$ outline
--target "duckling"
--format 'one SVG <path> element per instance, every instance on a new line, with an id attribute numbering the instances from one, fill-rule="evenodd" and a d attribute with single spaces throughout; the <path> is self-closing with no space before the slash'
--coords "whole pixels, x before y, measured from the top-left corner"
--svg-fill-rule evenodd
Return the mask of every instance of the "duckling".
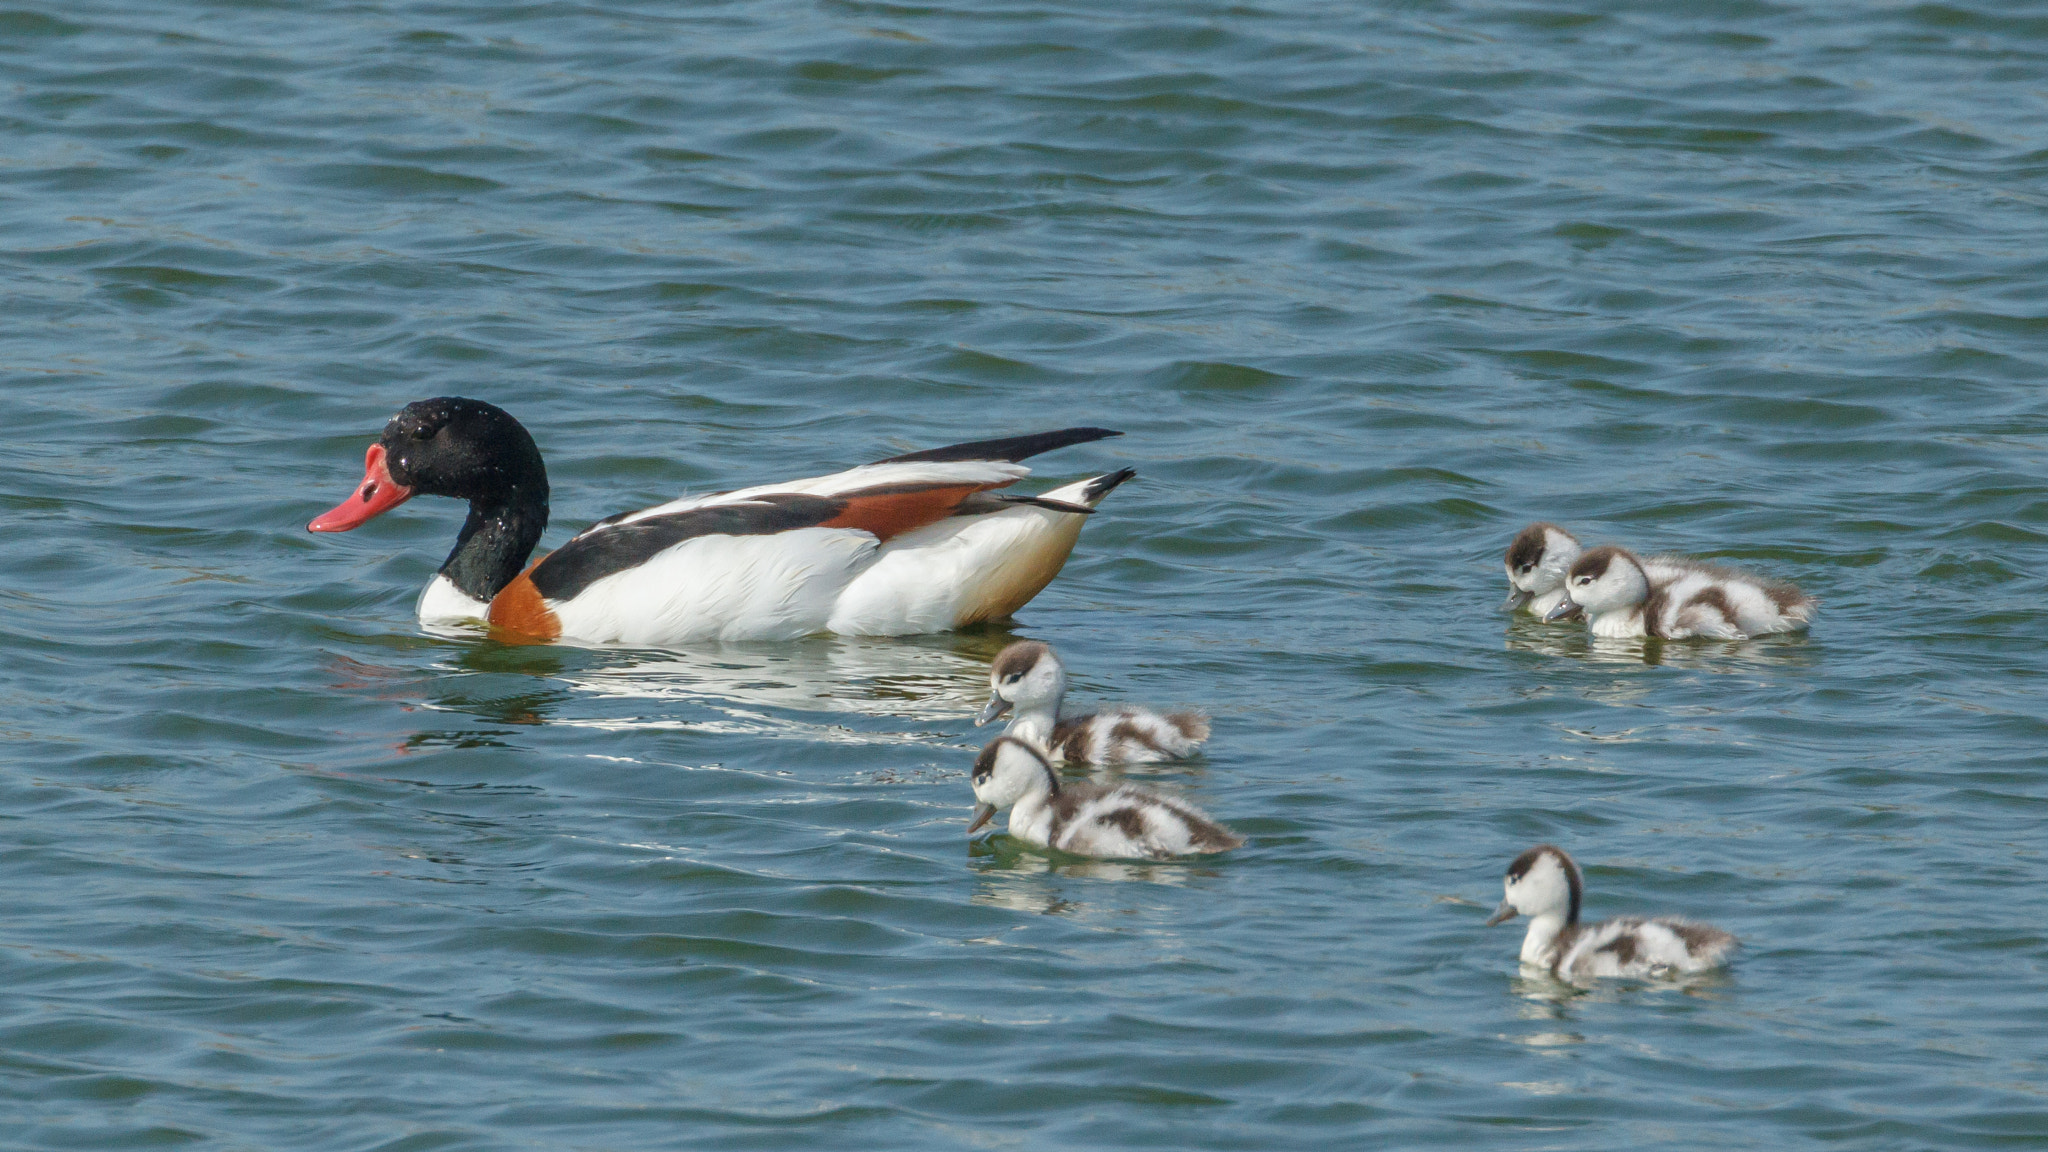
<path id="1" fill-rule="evenodd" d="M 1571 568 L 1584 552 L 1578 539 L 1560 526 L 1546 522 L 1536 522 L 1521 530 L 1510 545 L 1504 563 L 1511 589 L 1502 609 L 1511 611 L 1524 607 L 1542 621 L 1568 620 L 1578 614 L 1575 608 L 1554 616 L 1552 612 L 1568 599 L 1565 583 Z M 1640 559 L 1644 569 L 1653 581 L 1662 576 L 1676 576 L 1679 571 L 1671 557 L 1654 556 Z"/>
<path id="2" fill-rule="evenodd" d="M 1545 619 L 1561 619 L 1574 610 L 1583 610 L 1595 636 L 1634 637 L 1744 639 L 1764 634 L 1804 630 L 1810 622 L 1818 603 L 1791 584 L 1683 557 L 1658 557 L 1646 561 L 1619 547 L 1610 545 L 1586 551 L 1573 565 L 1566 582 L 1567 601 L 1551 610 Z"/>
<path id="3" fill-rule="evenodd" d="M 986 746 L 976 760 L 971 781 L 978 804 L 968 831 L 972 835 L 1003 808 L 1012 808 L 1007 827 L 1011 835 L 1038 845 L 1086 856 L 1159 859 L 1232 850 L 1244 844 L 1241 838 L 1188 805 L 1129 785 L 1061 784 L 1047 757 L 1027 741 L 1003 734 Z"/>
<path id="4" fill-rule="evenodd" d="M 1486 925 L 1490 927 L 1521 914 L 1532 918 L 1520 951 L 1521 963 L 1546 969 L 1552 976 L 1568 981 L 1600 977 L 1660 977 L 1703 970 L 1722 965 L 1738 943 L 1733 935 L 1712 926 L 1676 918 L 1621 917 L 1589 925 L 1579 924 L 1583 882 L 1578 866 L 1561 848 L 1545 843 L 1524 851 L 1508 866 L 1504 883 L 1505 897 Z"/>
<path id="5" fill-rule="evenodd" d="M 990 670 L 991 698 L 974 723 L 980 727 L 1015 707 L 1015 713 L 1003 735 L 1031 742 L 1051 760 L 1100 764 L 1132 764 L 1156 762 L 1191 755 L 1209 737 L 1209 719 L 1197 712 L 1160 713 L 1128 704 L 1101 712 L 1063 719 L 1058 714 L 1067 684 L 1064 666 L 1049 645 L 1035 641 L 1018 641 L 999 653 Z"/>
<path id="6" fill-rule="evenodd" d="M 1503 560 L 1511 590 L 1502 608 L 1509 611 L 1525 607 L 1540 619 L 1549 619 L 1549 613 L 1568 600 L 1563 586 L 1570 568 L 1583 552 L 1580 542 L 1565 529 L 1547 522 L 1537 522 L 1525 527 L 1512 541 Z"/>

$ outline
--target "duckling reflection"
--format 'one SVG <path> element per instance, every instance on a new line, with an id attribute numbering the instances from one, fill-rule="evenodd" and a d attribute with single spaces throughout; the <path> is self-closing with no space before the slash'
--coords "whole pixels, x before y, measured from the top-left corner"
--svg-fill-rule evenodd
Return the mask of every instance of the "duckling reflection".
<path id="1" fill-rule="evenodd" d="M 1775 634 L 1766 642 L 1737 641 L 1669 643 L 1657 637 L 1601 637 L 1584 628 L 1568 629 L 1550 628 L 1526 617 L 1510 623 L 1502 645 L 1507 650 L 1578 660 L 1592 664 L 1662 666 L 1725 673 L 1765 667 L 1810 667 L 1818 657 L 1809 635 L 1803 632 Z"/>
<path id="2" fill-rule="evenodd" d="M 1217 875 L 1216 870 L 1190 866 L 1184 863 L 1097 859 L 1051 855 L 1026 849 L 1021 840 L 989 838 L 970 842 L 969 851 L 985 881 L 1015 880 L 979 890 L 970 898 L 972 902 L 1024 911 L 1065 914 L 1082 910 L 1086 905 L 1061 895 L 1059 890 L 1044 883 L 1047 877 L 1100 881 L 1127 881 L 1182 886 L 1196 878 Z"/>

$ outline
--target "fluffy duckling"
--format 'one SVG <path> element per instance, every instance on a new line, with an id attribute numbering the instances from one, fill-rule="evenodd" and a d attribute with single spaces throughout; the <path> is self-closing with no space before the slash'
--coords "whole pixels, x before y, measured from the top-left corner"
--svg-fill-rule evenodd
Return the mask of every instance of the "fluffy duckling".
<path id="1" fill-rule="evenodd" d="M 1571 569 L 1584 552 L 1579 540 L 1564 528 L 1547 522 L 1536 522 L 1519 532 L 1508 549 L 1504 563 L 1511 589 L 1503 608 L 1509 612 L 1523 607 L 1544 621 L 1565 620 L 1578 614 L 1575 608 L 1552 614 L 1569 599 L 1565 585 Z M 1676 557 L 1653 556 L 1639 559 L 1651 580 L 1675 577 L 1680 572 Z"/>
<path id="2" fill-rule="evenodd" d="M 1537 522 L 1525 527 L 1511 543 L 1503 560 L 1511 590 L 1503 608 L 1510 611 L 1525 607 L 1540 619 L 1548 619 L 1551 612 L 1567 600 L 1565 582 L 1570 569 L 1583 550 L 1579 541 L 1565 529 L 1547 522 Z"/>
<path id="3" fill-rule="evenodd" d="M 1659 977 L 1704 970 L 1723 964 L 1738 943 L 1732 934 L 1707 925 L 1676 918 L 1622 917 L 1589 925 L 1579 924 L 1583 884 L 1578 866 L 1562 849 L 1545 843 L 1523 852 L 1509 865 L 1504 882 L 1505 897 L 1486 925 L 1492 926 L 1521 914 L 1531 917 L 1519 956 L 1522 964 L 1545 968 L 1552 976 L 1568 981 L 1601 977 Z"/>
<path id="4" fill-rule="evenodd" d="M 1673 556 L 1646 561 L 1620 547 L 1608 545 L 1585 552 L 1571 567 L 1566 585 L 1567 601 L 1551 610 L 1545 619 L 1561 619 L 1575 610 L 1583 610 L 1595 636 L 1742 639 L 1770 633 L 1798 631 L 1807 628 L 1818 604 L 1794 585 L 1715 565 Z"/>
<path id="5" fill-rule="evenodd" d="M 978 804 L 968 831 L 972 835 L 1002 809 L 1010 807 L 1009 834 L 1032 843 L 1071 853 L 1098 857 L 1158 859 L 1226 851 L 1241 846 L 1244 840 L 1189 806 L 1130 785 L 1061 784 L 1048 759 L 1028 742 L 1006 735 L 997 737 L 979 753 L 971 780 Z"/>
<path id="6" fill-rule="evenodd" d="M 1064 666 L 1048 644 L 1020 640 L 999 653 L 990 670 L 991 698 L 974 723 L 984 725 L 1014 708 L 1015 713 L 1003 735 L 1031 742 L 1051 760 L 1100 764 L 1131 764 L 1155 762 L 1192 755 L 1207 738 L 1210 732 L 1208 718 L 1196 712 L 1160 713 L 1128 704 L 1092 714 L 1061 719 L 1058 712 L 1067 686 Z"/>

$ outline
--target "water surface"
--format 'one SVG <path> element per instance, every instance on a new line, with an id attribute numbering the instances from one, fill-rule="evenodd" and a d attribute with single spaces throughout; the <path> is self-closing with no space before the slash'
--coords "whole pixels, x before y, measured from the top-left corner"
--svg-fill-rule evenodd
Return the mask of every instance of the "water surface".
<path id="1" fill-rule="evenodd" d="M 8 549 L 1 554 L 0 1073 L 8 1148 L 314 1149 L 2015 1147 L 2048 1138 L 2042 678 L 2048 536 L 2043 373 L 2048 22 L 2030 7 L 1972 4 L 1194 3 L 267 4 L 92 1 L 0 11 L 0 247 L 9 293 L 0 344 Z M 365 443 L 404 401 L 452 392 L 501 402 L 535 430 L 555 483 L 554 544 L 596 517 L 694 491 L 815 473 L 919 447 L 1086 422 L 1130 433 L 1042 459 L 1044 483 L 1134 466 L 1061 577 L 1008 631 L 671 652 L 519 647 L 421 634 L 410 609 L 461 520 L 455 505 L 422 499 L 345 538 L 302 531 L 356 481 Z M 1205 757 L 1145 773 L 1248 835 L 1245 850 L 1202 864 L 1088 863 L 964 837 L 986 662 L 1013 635 L 1053 640 L 1075 670 L 1075 700 L 1201 705 L 1217 728 Z M 1611 643 L 1498 615 L 1500 550 L 1535 517 L 1648 549 L 1694 551 L 1798 581 L 1825 602 L 1813 636 L 1736 645 Z M 1678 987 L 1618 984 L 1575 995 L 1516 973 L 1514 928 L 1482 929 L 1507 860 L 1540 839 L 1567 845 L 1587 868 L 1590 914 L 1685 911 L 1744 938 L 1732 971 Z"/>

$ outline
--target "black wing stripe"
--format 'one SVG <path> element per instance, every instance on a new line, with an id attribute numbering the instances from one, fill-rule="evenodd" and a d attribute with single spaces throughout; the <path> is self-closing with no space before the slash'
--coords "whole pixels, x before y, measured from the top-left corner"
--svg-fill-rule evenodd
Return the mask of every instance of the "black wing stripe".
<path id="1" fill-rule="evenodd" d="M 528 575 L 543 598 L 559 601 L 572 599 L 601 578 L 638 566 L 671 547 L 694 537 L 717 535 L 767 535 L 821 524 L 840 514 L 846 506 L 843 500 L 802 494 L 767 494 L 740 502 L 691 509 L 618 525 L 609 520 L 602 531 L 588 531 L 542 559 Z"/>
<path id="2" fill-rule="evenodd" d="M 1119 431 L 1093 427 L 1076 427 L 1023 436 L 965 443 L 892 457 L 875 463 L 991 461 L 1018 462 L 1035 455 L 1071 445 L 1124 435 Z"/>
<path id="3" fill-rule="evenodd" d="M 1109 492 L 1137 475 L 1134 469 L 1124 468 L 1116 472 L 1099 477 L 1092 481 L 1083 492 L 1083 498 L 1091 502 L 1098 501 Z"/>
<path id="4" fill-rule="evenodd" d="M 995 503 L 1003 506 L 1022 505 L 1034 506 L 1065 513 L 1087 515 L 1092 515 L 1096 510 L 1088 506 L 1039 497 L 1003 494 L 994 496 Z"/>

